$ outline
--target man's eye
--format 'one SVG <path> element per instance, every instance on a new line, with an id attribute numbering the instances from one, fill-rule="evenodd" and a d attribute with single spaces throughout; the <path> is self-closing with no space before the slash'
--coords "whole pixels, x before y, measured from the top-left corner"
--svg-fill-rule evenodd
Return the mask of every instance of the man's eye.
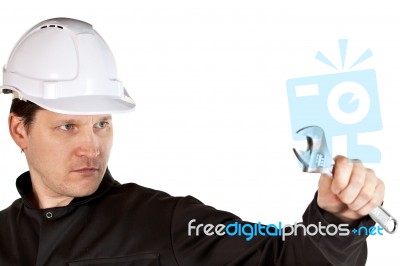
<path id="1" fill-rule="evenodd" d="M 69 130 L 73 129 L 74 126 L 71 124 L 67 124 L 59 126 L 60 129 L 65 131 L 69 131 Z"/>
<path id="2" fill-rule="evenodd" d="M 107 127 L 109 123 L 105 121 L 101 121 L 99 122 L 98 122 L 95 124 L 94 125 L 95 128 L 103 128 Z"/>

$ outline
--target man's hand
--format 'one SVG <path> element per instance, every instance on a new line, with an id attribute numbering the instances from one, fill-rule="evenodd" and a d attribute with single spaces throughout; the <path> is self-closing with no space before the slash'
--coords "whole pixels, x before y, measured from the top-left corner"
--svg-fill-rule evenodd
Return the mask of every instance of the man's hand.
<path id="1" fill-rule="evenodd" d="M 357 160 L 350 160 L 342 156 L 335 157 L 335 165 L 333 173 L 333 179 L 326 175 L 321 175 L 319 182 L 318 195 L 317 203 L 319 207 L 333 214 L 345 222 L 352 222 L 370 213 L 375 208 L 383 202 L 385 189 L 384 184 L 375 174 L 373 170 L 364 167 L 361 161 Z"/>

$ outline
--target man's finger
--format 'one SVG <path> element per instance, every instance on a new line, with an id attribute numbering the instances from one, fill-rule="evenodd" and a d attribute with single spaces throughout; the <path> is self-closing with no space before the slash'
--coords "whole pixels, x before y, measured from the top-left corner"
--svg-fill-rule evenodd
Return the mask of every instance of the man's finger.
<path id="1" fill-rule="evenodd" d="M 354 201 L 350 204 L 348 206 L 351 210 L 356 211 L 358 211 L 366 205 L 367 205 L 369 201 L 373 198 L 376 188 L 378 185 L 378 179 L 375 175 L 373 171 L 369 169 L 367 169 L 365 181 L 364 185 Z"/>
<path id="2" fill-rule="evenodd" d="M 361 162 L 350 162 L 352 163 L 347 163 L 352 166 L 350 177 L 347 186 L 340 192 L 338 196 L 342 201 L 344 203 L 348 205 L 355 201 L 358 196 L 363 188 L 366 180 L 367 169 L 363 166 Z M 346 179 L 348 178 L 343 178 Z"/>
<path id="3" fill-rule="evenodd" d="M 343 190 L 346 188 L 349 182 L 352 171 L 353 165 L 346 157 L 341 156 L 337 156 L 335 159 L 335 164 L 333 176 L 333 181 L 331 186 L 331 190 L 333 194 L 337 195 Z"/>
<path id="4" fill-rule="evenodd" d="M 384 193 L 385 189 L 384 183 L 380 180 L 378 180 L 378 183 L 372 197 L 366 205 L 357 211 L 360 215 L 366 215 L 372 212 L 377 206 L 381 205 L 384 199 L 383 198 Z"/>

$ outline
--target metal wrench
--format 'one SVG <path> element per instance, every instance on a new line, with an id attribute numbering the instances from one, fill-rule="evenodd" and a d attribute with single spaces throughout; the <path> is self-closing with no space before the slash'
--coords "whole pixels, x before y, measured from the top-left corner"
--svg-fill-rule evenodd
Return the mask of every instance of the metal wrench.
<path id="1" fill-rule="evenodd" d="M 326 141 L 323 129 L 317 126 L 308 126 L 297 131 L 296 133 L 306 136 L 308 146 L 306 151 L 298 151 L 294 148 L 293 150 L 296 156 L 303 166 L 303 171 L 309 173 L 318 173 L 325 174 L 333 178 L 333 173 L 334 161 L 330 154 Z M 378 206 L 368 215 L 381 226 L 387 233 L 393 234 L 397 228 L 397 220 L 392 216 L 382 207 Z"/>

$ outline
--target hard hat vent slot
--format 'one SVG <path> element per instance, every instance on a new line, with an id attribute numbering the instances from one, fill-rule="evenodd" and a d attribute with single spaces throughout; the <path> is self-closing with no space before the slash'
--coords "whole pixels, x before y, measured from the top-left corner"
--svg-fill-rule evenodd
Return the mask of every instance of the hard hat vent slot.
<path id="1" fill-rule="evenodd" d="M 50 25 L 45 25 L 40 28 L 43 29 L 49 27 L 55 28 L 56 27 L 62 29 L 63 29 L 63 27 L 58 25 L 52 25 L 54 24 Z"/>

